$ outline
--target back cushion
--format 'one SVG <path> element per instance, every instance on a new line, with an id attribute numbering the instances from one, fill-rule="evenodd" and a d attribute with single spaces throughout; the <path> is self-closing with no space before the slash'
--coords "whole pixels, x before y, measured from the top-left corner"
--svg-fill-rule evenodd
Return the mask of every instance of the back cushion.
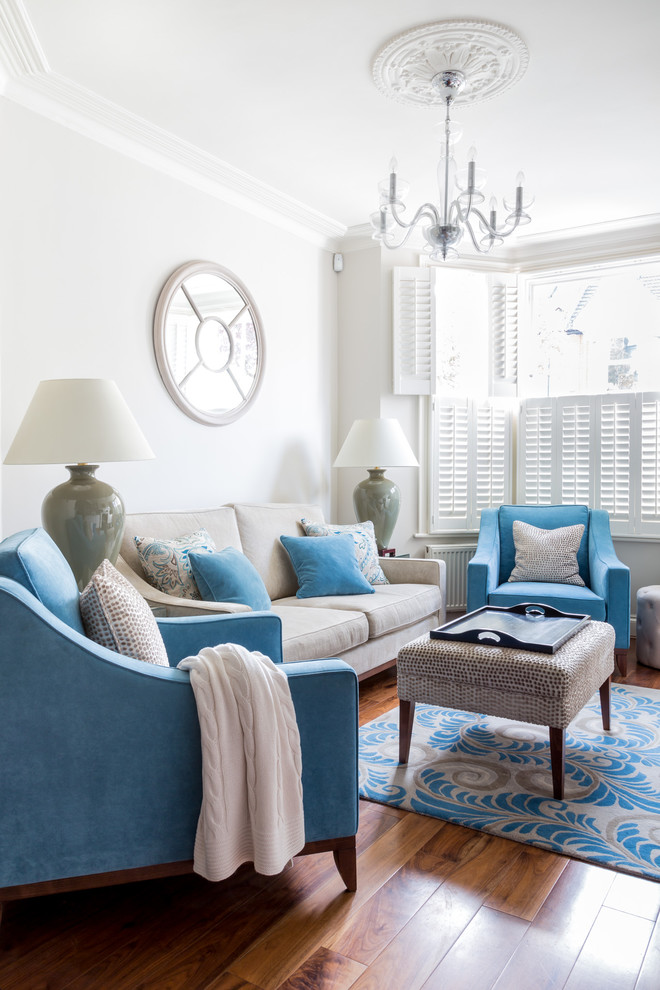
<path id="1" fill-rule="evenodd" d="M 127 515 L 120 553 L 123 559 L 140 577 L 144 577 L 142 565 L 139 558 L 134 540 L 135 536 L 147 536 L 162 539 L 175 539 L 202 529 L 206 530 L 218 550 L 231 546 L 238 550 L 243 550 L 233 508 L 226 506 L 220 508 L 194 511 L 153 512 Z"/>
<path id="2" fill-rule="evenodd" d="M 577 505 L 532 506 L 518 505 L 502 505 L 499 510 L 500 548 L 500 583 L 507 582 L 515 564 L 515 547 L 512 530 L 514 521 L 519 520 L 541 529 L 549 530 L 582 523 L 585 528 L 577 555 L 580 576 L 588 587 L 589 583 L 588 544 L 589 510 L 587 506 Z"/>
<path id="3" fill-rule="evenodd" d="M 78 632 L 85 636 L 79 605 L 79 592 L 75 578 L 67 561 L 50 536 L 41 527 L 17 533 L 0 543 L 0 574 L 17 582 L 29 591 L 56 616 Z"/>
<path id="4" fill-rule="evenodd" d="M 324 523 L 323 512 L 318 505 L 275 503 L 271 504 L 238 504 L 234 505 L 243 551 L 260 575 L 272 600 L 295 596 L 298 589 L 298 581 L 289 557 L 280 541 L 281 535 L 298 537 L 305 536 L 300 520 L 304 517 L 312 522 Z"/>

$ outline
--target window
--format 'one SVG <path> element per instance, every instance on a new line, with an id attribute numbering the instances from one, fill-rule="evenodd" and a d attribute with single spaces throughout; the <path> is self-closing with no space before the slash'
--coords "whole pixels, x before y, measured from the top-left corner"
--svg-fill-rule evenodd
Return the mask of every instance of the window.
<path id="1" fill-rule="evenodd" d="M 527 279 L 521 287 L 527 303 L 525 324 L 531 332 L 525 333 L 524 365 L 520 379 L 520 394 L 526 396 L 551 396 L 652 390 L 658 388 L 658 370 L 660 366 L 660 267 L 657 263 L 606 269 L 594 269 L 586 272 Z"/>
<path id="2" fill-rule="evenodd" d="M 511 465 L 513 410 L 508 396 L 515 394 L 517 297 L 514 282 L 508 276 L 453 269 L 395 269 L 394 285 L 395 393 L 429 395 L 430 489 L 429 532 L 478 530 L 481 509 L 512 500 Z"/>
<path id="3" fill-rule="evenodd" d="M 614 535 L 660 536 L 660 340 L 660 262 L 525 277 L 454 269 L 396 269 L 395 284 L 404 272 L 408 302 L 395 295 L 395 357 L 404 345 L 408 355 L 407 376 L 395 381 L 395 393 L 428 395 L 430 451 L 428 468 L 430 533 L 478 529 L 482 508 L 509 502 L 534 504 L 581 503 L 608 510 Z M 517 429 L 517 478 L 512 479 L 513 438 Z M 525 300 L 519 320 L 519 299 Z"/>

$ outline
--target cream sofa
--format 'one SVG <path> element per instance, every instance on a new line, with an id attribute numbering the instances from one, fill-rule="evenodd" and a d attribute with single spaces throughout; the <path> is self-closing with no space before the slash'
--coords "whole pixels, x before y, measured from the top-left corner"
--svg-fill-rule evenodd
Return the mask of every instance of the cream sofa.
<path id="1" fill-rule="evenodd" d="M 300 518 L 323 523 L 323 514 L 319 506 L 303 504 L 236 504 L 196 511 L 154 512 L 128 515 L 117 567 L 153 606 L 163 608 L 169 617 L 222 612 L 250 611 L 247 606 L 225 603 L 195 601 L 172 597 L 155 589 L 145 580 L 134 542 L 135 535 L 171 539 L 205 528 L 219 550 L 229 546 L 243 552 L 261 575 L 273 604 L 271 610 L 281 618 L 284 661 L 339 657 L 349 663 L 362 678 L 394 663 L 400 647 L 445 621 L 446 581 L 444 561 L 422 559 L 382 558 L 380 563 L 390 584 L 376 585 L 374 594 L 297 599 L 298 585 L 294 569 L 280 540 L 280 535 L 303 536 Z"/>

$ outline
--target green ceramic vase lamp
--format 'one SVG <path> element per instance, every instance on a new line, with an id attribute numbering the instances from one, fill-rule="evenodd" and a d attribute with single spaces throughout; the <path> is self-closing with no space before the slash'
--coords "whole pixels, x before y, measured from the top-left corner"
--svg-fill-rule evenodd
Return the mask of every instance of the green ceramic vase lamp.
<path id="1" fill-rule="evenodd" d="M 100 462 L 150 459 L 155 456 L 114 381 L 102 379 L 61 379 L 40 382 L 5 460 L 4 464 L 65 464 L 71 477 L 48 493 L 42 505 L 42 524 L 69 562 L 81 590 L 87 583 L 98 565 L 107 557 L 113 564 L 118 557 L 124 526 L 124 506 L 120 495 L 110 485 L 94 476 Z"/>
<path id="2" fill-rule="evenodd" d="M 393 467 L 419 467 L 418 462 L 397 419 L 359 419 L 354 422 L 334 463 L 334 467 L 367 467 L 369 477 L 358 483 L 354 489 L 353 502 L 356 516 L 359 522 L 373 521 L 379 552 L 388 549 L 400 509 L 401 495 L 398 486 L 385 476 L 385 469 Z"/>

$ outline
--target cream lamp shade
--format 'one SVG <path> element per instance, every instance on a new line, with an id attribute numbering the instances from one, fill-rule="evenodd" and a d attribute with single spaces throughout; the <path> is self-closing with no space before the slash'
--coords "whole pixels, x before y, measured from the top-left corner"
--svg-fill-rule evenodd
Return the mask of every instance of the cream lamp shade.
<path id="1" fill-rule="evenodd" d="M 100 462 L 150 459 L 155 456 L 115 382 L 104 379 L 59 379 L 40 382 L 4 461 L 8 465 L 63 463 L 70 472 L 70 478 L 47 495 L 42 506 L 42 524 L 66 557 L 82 590 L 100 562 L 107 557 L 114 564 L 118 555 L 124 527 L 124 504 L 118 493 L 109 485 L 94 476 Z"/>
<path id="2" fill-rule="evenodd" d="M 387 551 L 399 513 L 401 500 L 400 490 L 397 485 L 385 477 L 385 467 L 419 467 L 418 461 L 397 419 L 374 419 L 359 419 L 354 422 L 334 462 L 334 467 L 367 467 L 369 477 L 358 483 L 353 492 L 353 503 L 357 519 L 361 522 L 369 520 L 373 521 L 379 552 Z"/>

